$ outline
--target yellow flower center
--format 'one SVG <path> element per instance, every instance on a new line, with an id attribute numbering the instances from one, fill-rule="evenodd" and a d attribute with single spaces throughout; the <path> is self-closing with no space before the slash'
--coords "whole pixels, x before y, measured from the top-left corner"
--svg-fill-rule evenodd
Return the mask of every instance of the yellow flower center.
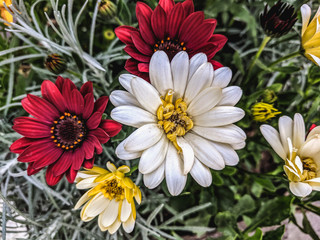
<path id="1" fill-rule="evenodd" d="M 124 188 L 121 183 L 114 178 L 114 179 L 104 181 L 98 185 L 93 193 L 95 193 L 98 191 L 103 193 L 105 197 L 111 200 L 114 199 L 117 201 L 123 200 L 125 197 L 125 192 Z"/>
<path id="2" fill-rule="evenodd" d="M 177 143 L 177 137 L 184 136 L 187 132 L 193 128 L 193 122 L 187 113 L 187 105 L 182 98 L 178 98 L 174 103 L 173 100 L 173 94 L 174 94 L 173 90 L 169 90 L 165 96 L 166 97 L 161 97 L 162 104 L 157 110 L 158 125 L 163 128 L 164 132 L 166 133 L 167 137 L 174 145 L 180 153 L 181 149 Z"/>
<path id="3" fill-rule="evenodd" d="M 301 181 L 308 180 L 312 179 L 316 177 L 316 173 L 317 167 L 313 159 L 309 158 L 307 158 L 302 160 L 303 166 L 303 172 L 301 177 Z"/>
<path id="4" fill-rule="evenodd" d="M 260 122 L 264 122 L 272 118 L 281 113 L 278 109 L 274 108 L 272 104 L 262 103 L 264 102 L 260 102 L 255 104 L 254 104 L 251 110 L 254 120 Z"/>

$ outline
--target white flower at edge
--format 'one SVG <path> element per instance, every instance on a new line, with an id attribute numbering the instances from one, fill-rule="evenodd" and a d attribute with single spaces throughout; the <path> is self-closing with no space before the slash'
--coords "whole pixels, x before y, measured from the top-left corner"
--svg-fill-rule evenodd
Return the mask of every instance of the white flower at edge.
<path id="1" fill-rule="evenodd" d="M 201 186 L 208 187 L 212 182 L 212 176 L 209 168 L 216 170 L 221 170 L 227 165 L 232 166 L 238 164 L 239 158 L 235 150 L 244 148 L 246 136 L 243 130 L 233 124 L 244 117 L 244 110 L 233 106 L 241 99 L 242 91 L 238 86 L 227 87 L 232 77 L 231 69 L 223 67 L 215 71 L 210 63 L 208 63 L 206 55 L 202 53 L 197 54 L 189 60 L 188 53 L 181 51 L 170 62 L 165 52 L 158 51 L 152 55 L 149 70 L 151 84 L 136 76 L 129 74 L 122 74 L 119 79 L 121 85 L 128 91 L 116 90 L 111 93 L 110 100 L 116 107 L 111 113 L 111 117 L 120 123 L 138 128 L 117 147 L 116 153 L 119 158 L 126 160 L 140 158 L 139 171 L 143 174 L 144 184 L 151 189 L 157 187 L 165 177 L 168 189 L 173 196 L 181 193 L 186 183 L 188 172 Z"/>
<path id="2" fill-rule="evenodd" d="M 301 115 L 296 113 L 293 120 L 287 116 L 279 117 L 279 133 L 275 128 L 265 124 L 260 127 L 261 132 L 267 141 L 278 155 L 285 161 L 284 170 L 290 182 L 289 186 L 292 193 L 297 196 L 302 197 L 308 196 L 313 190 L 320 191 L 320 171 L 319 167 L 320 165 L 320 127 L 317 127 L 311 130 L 306 139 L 305 124 Z"/>

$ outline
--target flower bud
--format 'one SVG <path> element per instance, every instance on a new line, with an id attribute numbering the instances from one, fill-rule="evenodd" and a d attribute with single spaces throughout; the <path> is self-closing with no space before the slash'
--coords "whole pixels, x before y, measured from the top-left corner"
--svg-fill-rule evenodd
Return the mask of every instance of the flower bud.
<path id="1" fill-rule="evenodd" d="M 260 22 L 262 27 L 267 35 L 270 37 L 278 38 L 288 33 L 291 29 L 297 20 L 297 15 L 293 6 L 289 4 L 285 3 L 284 3 L 279 0 L 275 5 L 268 10 L 268 6 L 267 4 L 264 10 L 264 11 L 260 16 Z"/>
<path id="2" fill-rule="evenodd" d="M 49 55 L 48 55 L 44 63 L 46 68 L 53 73 L 58 74 L 60 74 L 66 70 L 67 66 L 66 62 L 65 61 L 61 55 L 57 54 L 51 54 Z"/>
<path id="3" fill-rule="evenodd" d="M 267 89 L 263 92 L 263 96 L 262 97 L 264 102 L 269 103 L 270 103 L 270 104 L 275 102 L 277 99 L 277 97 L 274 91 L 269 89 Z"/>
<path id="4" fill-rule="evenodd" d="M 103 0 L 100 2 L 99 9 L 100 14 L 101 14 L 106 17 L 111 18 L 115 16 L 117 11 L 117 7 L 112 1 L 108 0 Z"/>

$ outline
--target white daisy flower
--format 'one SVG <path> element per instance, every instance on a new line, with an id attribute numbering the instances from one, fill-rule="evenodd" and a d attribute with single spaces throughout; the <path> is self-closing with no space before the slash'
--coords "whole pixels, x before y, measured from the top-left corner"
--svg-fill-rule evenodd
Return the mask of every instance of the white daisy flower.
<path id="1" fill-rule="evenodd" d="M 287 116 L 279 117 L 279 132 L 271 126 L 265 124 L 260 127 L 261 132 L 267 141 L 278 155 L 285 161 L 284 170 L 290 182 L 289 188 L 292 193 L 297 196 L 302 197 L 308 196 L 313 190 L 320 191 L 320 168 L 319 170 L 320 162 L 320 127 L 317 127 L 311 130 L 306 139 L 305 138 L 306 135 L 305 130 L 305 124 L 302 116 L 298 113 L 294 115 L 294 120 Z"/>
<path id="2" fill-rule="evenodd" d="M 215 71 L 207 59 L 206 55 L 202 53 L 196 55 L 189 60 L 188 54 L 180 51 L 170 62 L 165 52 L 158 51 L 152 55 L 149 70 L 151 84 L 136 76 L 129 74 L 122 74 L 119 79 L 121 84 L 127 91 L 118 90 L 111 93 L 110 100 L 116 107 L 111 113 L 111 117 L 120 123 L 139 128 L 117 146 L 116 153 L 119 158 L 127 160 L 140 158 L 139 171 L 143 174 L 144 184 L 151 189 L 157 187 L 165 177 L 168 189 L 173 196 L 181 193 L 186 183 L 188 172 L 201 186 L 208 187 L 212 181 L 210 169 L 221 170 L 227 165 L 233 166 L 237 164 L 239 159 L 235 149 L 244 148 L 246 136 L 243 130 L 233 124 L 243 118 L 245 114 L 243 110 L 233 106 L 241 99 L 242 91 L 238 86 L 227 87 L 232 77 L 231 69 L 223 67 Z"/>

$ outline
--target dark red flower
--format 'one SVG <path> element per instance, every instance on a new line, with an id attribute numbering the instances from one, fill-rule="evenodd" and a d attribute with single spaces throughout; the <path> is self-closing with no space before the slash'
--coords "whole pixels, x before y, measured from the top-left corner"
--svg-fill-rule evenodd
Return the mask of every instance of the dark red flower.
<path id="1" fill-rule="evenodd" d="M 139 25 L 139 29 L 128 26 L 121 26 L 115 29 L 115 33 L 121 41 L 127 45 L 124 49 L 132 58 L 128 59 L 125 66 L 126 70 L 133 74 L 148 80 L 149 64 L 152 54 L 158 50 L 162 50 L 166 52 L 170 60 L 180 51 L 186 51 L 190 58 L 194 55 L 200 52 L 205 53 L 215 69 L 223 66 L 219 62 L 212 60 L 216 53 L 223 47 L 227 40 L 225 36 L 218 34 L 213 34 L 217 23 L 216 19 L 204 19 L 204 13 L 200 11 L 194 12 L 193 0 L 187 0 L 181 3 L 175 4 L 173 0 L 160 0 L 158 5 L 154 11 L 147 5 L 142 2 L 137 2 L 136 9 L 136 14 Z"/>
<path id="2" fill-rule="evenodd" d="M 91 82 L 84 83 L 79 91 L 73 82 L 69 79 L 58 77 L 55 84 L 48 80 L 44 81 L 41 86 L 41 90 L 43 98 L 29 94 L 22 101 L 23 108 L 31 115 L 35 117 L 17 117 L 14 121 L 13 129 L 24 137 L 14 142 L 9 149 L 13 152 L 20 154 L 17 161 L 29 163 L 27 171 L 28 175 L 35 174 L 48 165 L 46 173 L 46 180 L 49 185 L 54 185 L 58 183 L 65 173 L 69 182 L 73 183 L 78 170 L 83 166 L 86 168 L 92 168 L 94 160 L 94 153 L 102 154 L 102 144 L 106 143 L 109 139 L 119 133 L 122 125 L 112 120 L 102 120 L 102 115 L 105 110 L 108 100 L 108 96 L 103 96 L 94 102 L 93 87 Z"/>

